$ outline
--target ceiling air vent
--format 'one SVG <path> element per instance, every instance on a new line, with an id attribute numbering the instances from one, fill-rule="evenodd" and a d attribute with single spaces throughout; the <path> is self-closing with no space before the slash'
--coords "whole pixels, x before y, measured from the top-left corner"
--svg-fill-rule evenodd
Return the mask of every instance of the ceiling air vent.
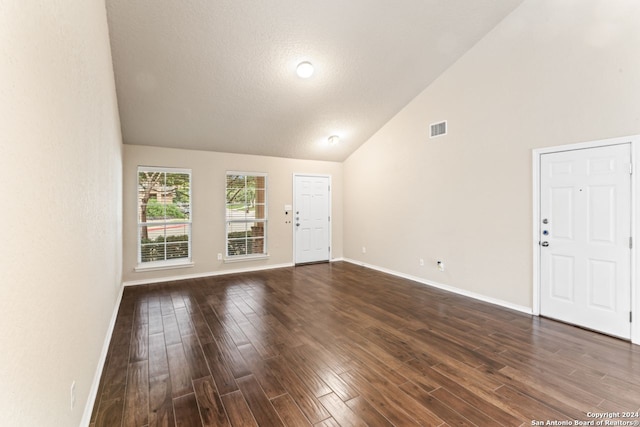
<path id="1" fill-rule="evenodd" d="M 435 123 L 430 125 L 430 138 L 433 138 L 439 136 L 446 135 L 447 131 L 447 122 L 445 121 L 441 121 L 443 122 Z"/>

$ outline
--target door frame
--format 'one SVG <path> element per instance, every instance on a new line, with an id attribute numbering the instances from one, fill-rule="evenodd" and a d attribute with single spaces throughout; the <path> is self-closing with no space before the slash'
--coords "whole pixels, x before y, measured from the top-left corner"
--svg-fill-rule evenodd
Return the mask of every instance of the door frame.
<path id="1" fill-rule="evenodd" d="M 293 203 L 291 215 L 292 213 L 292 246 L 293 250 L 292 255 L 292 259 L 294 266 L 296 263 L 296 258 L 297 254 L 296 247 L 296 242 L 295 221 L 294 217 L 295 213 L 295 208 L 297 204 L 296 195 L 296 178 L 304 176 L 311 177 L 321 177 L 328 178 L 329 189 L 328 200 L 328 212 L 330 220 L 328 222 L 328 234 L 329 232 L 328 241 L 329 245 L 328 262 L 331 262 L 333 249 L 332 240 L 332 222 L 333 224 L 332 215 L 332 176 L 328 174 L 298 173 L 293 173 L 292 178 L 292 197 Z"/>
<path id="2" fill-rule="evenodd" d="M 541 156 L 544 154 L 593 148 L 629 143 L 633 170 L 631 177 L 631 235 L 633 243 L 631 250 L 631 269 L 630 273 L 631 283 L 631 310 L 633 318 L 631 325 L 631 342 L 640 346 L 640 285 L 637 281 L 636 269 L 640 262 L 639 253 L 636 249 L 640 242 L 637 237 L 637 231 L 640 226 L 639 218 L 636 212 L 640 211 L 639 200 L 637 196 L 639 167 L 637 160 L 637 154 L 640 147 L 640 135 L 629 136 L 549 147 L 532 149 L 533 193 L 533 224 L 532 228 L 533 278 L 532 305 L 532 315 L 540 316 L 540 290 L 541 284 L 540 269 L 541 265 L 540 258 L 540 200 Z"/>

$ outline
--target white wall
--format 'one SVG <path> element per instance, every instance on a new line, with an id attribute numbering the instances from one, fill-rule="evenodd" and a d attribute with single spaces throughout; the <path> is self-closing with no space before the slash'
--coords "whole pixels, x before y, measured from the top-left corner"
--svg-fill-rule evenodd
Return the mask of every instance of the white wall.
<path id="1" fill-rule="evenodd" d="M 640 2 L 633 0 L 527 0 L 344 162 L 345 199 L 344 242 L 345 257 L 526 308 L 532 306 L 532 185 L 531 157 L 533 148 L 640 134 Z M 429 124 L 441 120 L 448 120 L 449 135 L 429 140 Z M 440 273 L 436 268 L 437 259 L 445 261 L 446 270 Z M 419 266 L 419 258 L 425 259 L 425 267 Z"/>
<path id="2" fill-rule="evenodd" d="M 0 0 L 0 180 L 2 187 L 0 268 L 0 424 L 10 426 L 72 426 L 80 423 L 97 367 L 120 286 L 121 276 L 121 190 L 122 186 L 121 141 L 104 1 L 71 0 Z M 70 409 L 70 385 L 75 379 L 77 399 L 74 410 Z"/>
<path id="3" fill-rule="evenodd" d="M 123 280 L 130 283 L 145 282 L 185 276 L 215 274 L 232 270 L 264 268 L 293 263 L 293 227 L 285 222 L 292 219 L 292 214 L 284 215 L 284 205 L 293 203 L 293 173 L 325 174 L 332 176 L 332 258 L 342 258 L 342 163 L 269 157 L 130 145 L 124 145 L 124 241 Z M 175 167 L 192 169 L 192 245 L 193 267 L 165 270 L 134 272 L 137 262 L 137 168 L 139 166 Z M 225 200 L 224 195 L 227 170 L 239 171 L 264 172 L 268 174 L 268 217 L 267 234 L 269 259 L 227 263 L 217 260 L 217 253 L 225 254 Z"/>

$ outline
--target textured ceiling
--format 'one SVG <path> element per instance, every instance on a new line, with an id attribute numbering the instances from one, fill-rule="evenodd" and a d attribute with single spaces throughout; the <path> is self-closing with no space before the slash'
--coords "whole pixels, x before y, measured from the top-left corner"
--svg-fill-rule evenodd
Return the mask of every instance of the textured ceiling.
<path id="1" fill-rule="evenodd" d="M 108 17 L 124 143 L 308 159 L 342 161 L 371 136 L 518 5 L 521 0 L 186 0 L 107 0 Z M 306 81 L 296 76 L 295 69 L 300 61 L 309 61 L 315 65 L 315 74 Z M 325 141 L 334 133 L 341 137 L 340 144 L 331 146 Z"/>

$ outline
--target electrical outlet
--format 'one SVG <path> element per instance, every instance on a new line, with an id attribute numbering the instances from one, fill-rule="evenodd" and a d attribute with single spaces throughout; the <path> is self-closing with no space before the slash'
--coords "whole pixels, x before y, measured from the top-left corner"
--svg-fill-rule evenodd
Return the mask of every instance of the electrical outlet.
<path id="1" fill-rule="evenodd" d="M 217 260 L 220 261 L 222 260 L 222 255 L 223 254 L 219 253 L 217 255 Z"/>
<path id="2" fill-rule="evenodd" d="M 76 383 L 74 380 L 71 385 L 70 392 L 71 406 L 71 410 L 73 410 L 75 406 L 76 400 Z"/>
<path id="3" fill-rule="evenodd" d="M 420 266 L 424 266 L 424 259 L 420 258 L 419 260 L 419 264 Z"/>
<path id="4" fill-rule="evenodd" d="M 362 253 L 365 254 L 366 252 L 366 247 L 364 246 L 362 246 Z"/>

